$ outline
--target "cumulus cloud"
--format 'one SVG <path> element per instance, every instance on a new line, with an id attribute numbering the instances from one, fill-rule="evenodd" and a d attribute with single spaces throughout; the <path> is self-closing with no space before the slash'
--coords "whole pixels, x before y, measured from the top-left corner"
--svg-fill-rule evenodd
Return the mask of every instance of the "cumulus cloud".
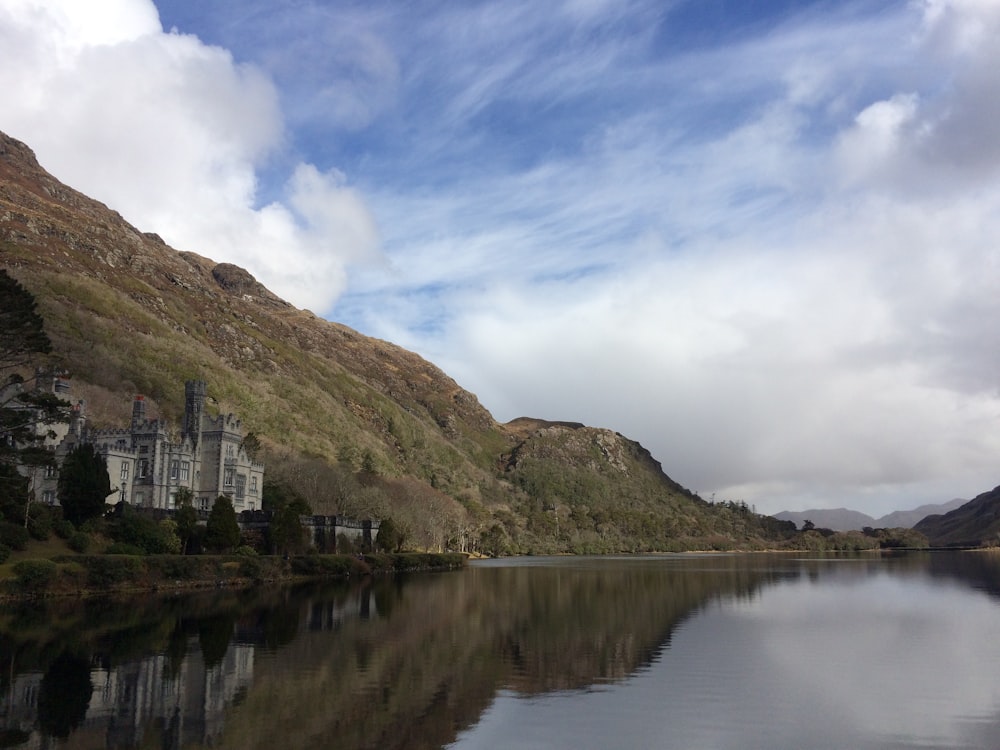
<path id="1" fill-rule="evenodd" d="M 766 511 L 849 505 L 873 514 L 979 493 L 995 484 L 1000 438 L 1000 342 L 993 323 L 1000 315 L 1000 140 L 994 125 L 1000 118 L 1000 6 L 990 0 L 929 0 L 871 11 L 865 4 L 819 5 L 762 22 L 735 14 L 716 38 L 685 20 L 684 4 L 568 2 L 543 10 L 531 3 L 442 4 L 416 15 L 381 2 L 298 3 L 293 14 L 261 0 L 198 9 L 208 37 L 165 32 L 149 0 L 105 2 L 100 19 L 56 0 L 0 0 L 0 87 L 0 128 L 29 142 L 57 176 L 114 206 L 141 228 L 159 232 L 175 246 L 244 265 L 281 296 L 422 353 L 471 390 L 503 421 L 522 415 L 583 421 L 641 440 L 675 479 L 706 496 L 745 500 Z"/>
<path id="2" fill-rule="evenodd" d="M 149 0 L 116 0 L 96 8 L 65 0 L 1 0 L 0 5 L 0 86 L 6 92 L 0 103 L 0 128 L 34 148 L 43 166 L 74 187 L 113 206 L 142 230 L 157 232 L 173 246 L 245 266 L 273 290 L 298 305 L 324 310 L 343 290 L 348 262 L 377 256 L 379 244 L 373 220 L 360 196 L 338 172 L 323 173 L 307 163 L 296 165 L 275 200 L 258 207 L 258 173 L 281 153 L 285 131 L 275 85 L 258 67 L 237 63 L 228 51 L 204 44 L 194 36 L 162 31 L 156 8 Z"/>

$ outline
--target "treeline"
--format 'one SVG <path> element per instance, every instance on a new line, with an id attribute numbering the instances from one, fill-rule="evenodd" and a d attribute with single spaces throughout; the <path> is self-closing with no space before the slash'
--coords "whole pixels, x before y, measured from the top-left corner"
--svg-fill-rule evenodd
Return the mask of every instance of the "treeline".
<path id="1" fill-rule="evenodd" d="M 865 527 L 860 531 L 853 530 L 838 532 L 825 528 L 817 528 L 811 522 L 805 521 L 802 530 L 798 535 L 798 543 L 801 548 L 811 550 L 852 551 L 883 549 L 925 549 L 929 547 L 929 542 L 926 536 L 912 528 L 879 528 Z"/>

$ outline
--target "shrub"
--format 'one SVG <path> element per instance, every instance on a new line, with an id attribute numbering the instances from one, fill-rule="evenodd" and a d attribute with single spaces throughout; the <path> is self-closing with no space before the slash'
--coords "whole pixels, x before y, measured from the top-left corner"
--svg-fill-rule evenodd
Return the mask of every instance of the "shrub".
<path id="1" fill-rule="evenodd" d="M 28 531 L 22 526 L 6 521 L 0 521 L 0 544 L 4 544 L 11 549 L 20 551 L 25 549 L 30 538 Z"/>
<path id="2" fill-rule="evenodd" d="M 263 568 L 261 560 L 255 555 L 246 557 L 239 563 L 239 576 L 257 581 L 263 580 Z"/>
<path id="3" fill-rule="evenodd" d="M 158 570 L 163 578 L 177 580 L 192 580 L 200 577 L 204 566 L 202 560 L 196 557 L 164 555 L 147 558 L 146 563 L 148 568 Z"/>
<path id="4" fill-rule="evenodd" d="M 34 539 L 38 541 L 43 541 L 47 540 L 52 529 L 53 523 L 52 513 L 46 506 L 37 504 L 31 504 L 29 511 L 28 528 L 29 535 Z"/>
<path id="5" fill-rule="evenodd" d="M 122 542 L 115 542 L 106 550 L 106 554 L 111 555 L 120 555 L 141 556 L 146 554 L 145 550 L 133 544 Z"/>
<path id="6" fill-rule="evenodd" d="M 165 520 L 158 523 L 153 519 L 138 513 L 130 509 L 124 515 L 111 525 L 111 537 L 117 543 L 122 543 L 138 549 L 140 553 L 128 552 L 124 554 L 175 554 L 180 552 L 181 547 L 180 538 L 175 534 L 176 526 L 172 521 Z"/>
<path id="7" fill-rule="evenodd" d="M 72 550 L 81 554 L 85 554 L 90 547 L 91 539 L 90 535 L 85 532 L 80 531 L 72 534 L 67 541 L 68 545 Z"/>
<path id="8" fill-rule="evenodd" d="M 53 528 L 56 534 L 61 538 L 66 540 L 70 539 L 76 530 L 72 523 L 65 519 L 60 519 L 54 522 Z"/>
<path id="9" fill-rule="evenodd" d="M 78 562 L 86 567 L 88 583 L 91 587 L 100 588 L 137 580 L 145 571 L 145 566 L 141 557 L 118 554 L 112 554 L 104 556 L 88 556 L 84 558 L 77 558 Z"/>
<path id="10" fill-rule="evenodd" d="M 55 577 L 58 569 L 56 563 L 50 560 L 29 559 L 16 562 L 13 567 L 18 588 L 25 593 L 40 593 L 46 589 Z"/>
<path id="11" fill-rule="evenodd" d="M 58 567 L 61 581 L 76 589 L 83 589 L 87 579 L 87 571 L 83 566 L 75 562 L 60 563 Z"/>
<path id="12" fill-rule="evenodd" d="M 0 543 L 0 564 L 3 564 L 9 557 L 11 550 L 7 545 Z"/>

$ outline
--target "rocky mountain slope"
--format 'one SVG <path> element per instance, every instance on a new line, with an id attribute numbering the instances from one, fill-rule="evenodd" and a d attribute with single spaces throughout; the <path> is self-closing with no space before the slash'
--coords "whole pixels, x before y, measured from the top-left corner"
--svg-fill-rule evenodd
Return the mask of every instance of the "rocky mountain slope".
<path id="1" fill-rule="evenodd" d="M 169 247 L 156 235 L 139 231 L 111 209 L 60 183 L 40 167 L 29 147 L 0 133 L 0 265 L 35 295 L 55 351 L 54 363 L 72 373 L 74 399 L 84 399 L 90 425 L 110 426 L 126 422 L 134 394 L 146 395 L 150 413 L 180 423 L 185 379 L 204 379 L 220 411 L 238 414 L 260 440 L 271 486 L 278 482 L 306 496 L 316 512 L 370 513 L 402 520 L 416 544 L 484 548 L 491 552 L 649 549 L 766 544 L 787 535 L 789 525 L 733 507 L 709 505 L 670 480 L 645 449 L 615 432 L 573 424 L 521 420 L 499 425 L 476 398 L 432 364 L 413 353 L 295 308 L 268 291 L 244 269 Z"/>
<path id="2" fill-rule="evenodd" d="M 996 546 L 1000 541 L 1000 486 L 981 494 L 957 508 L 946 513 L 928 516 L 915 525 L 914 529 L 925 535 L 933 546 Z"/>

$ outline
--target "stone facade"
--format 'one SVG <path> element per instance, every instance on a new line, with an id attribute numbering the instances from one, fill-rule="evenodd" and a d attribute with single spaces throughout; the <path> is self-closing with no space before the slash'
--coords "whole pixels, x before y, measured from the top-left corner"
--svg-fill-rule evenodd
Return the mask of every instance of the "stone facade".
<path id="1" fill-rule="evenodd" d="M 241 420 L 232 414 L 213 416 L 206 412 L 207 387 L 204 381 L 187 381 L 185 385 L 185 411 L 182 429 L 178 435 L 164 419 L 148 419 L 143 395 L 134 399 L 130 424 L 126 427 L 98 430 L 87 428 L 82 402 L 74 407 L 67 433 L 55 447 L 57 463 L 78 443 L 91 443 L 105 459 L 114 493 L 107 501 L 112 504 L 122 501 L 138 507 L 168 510 L 175 508 L 177 491 L 183 487 L 192 491 L 196 509 L 208 510 L 219 495 L 229 496 L 236 512 L 261 509 L 264 465 L 251 459 L 243 445 L 244 434 Z M 52 476 L 36 478 L 36 498 L 46 502 L 57 502 L 55 471 Z"/>

